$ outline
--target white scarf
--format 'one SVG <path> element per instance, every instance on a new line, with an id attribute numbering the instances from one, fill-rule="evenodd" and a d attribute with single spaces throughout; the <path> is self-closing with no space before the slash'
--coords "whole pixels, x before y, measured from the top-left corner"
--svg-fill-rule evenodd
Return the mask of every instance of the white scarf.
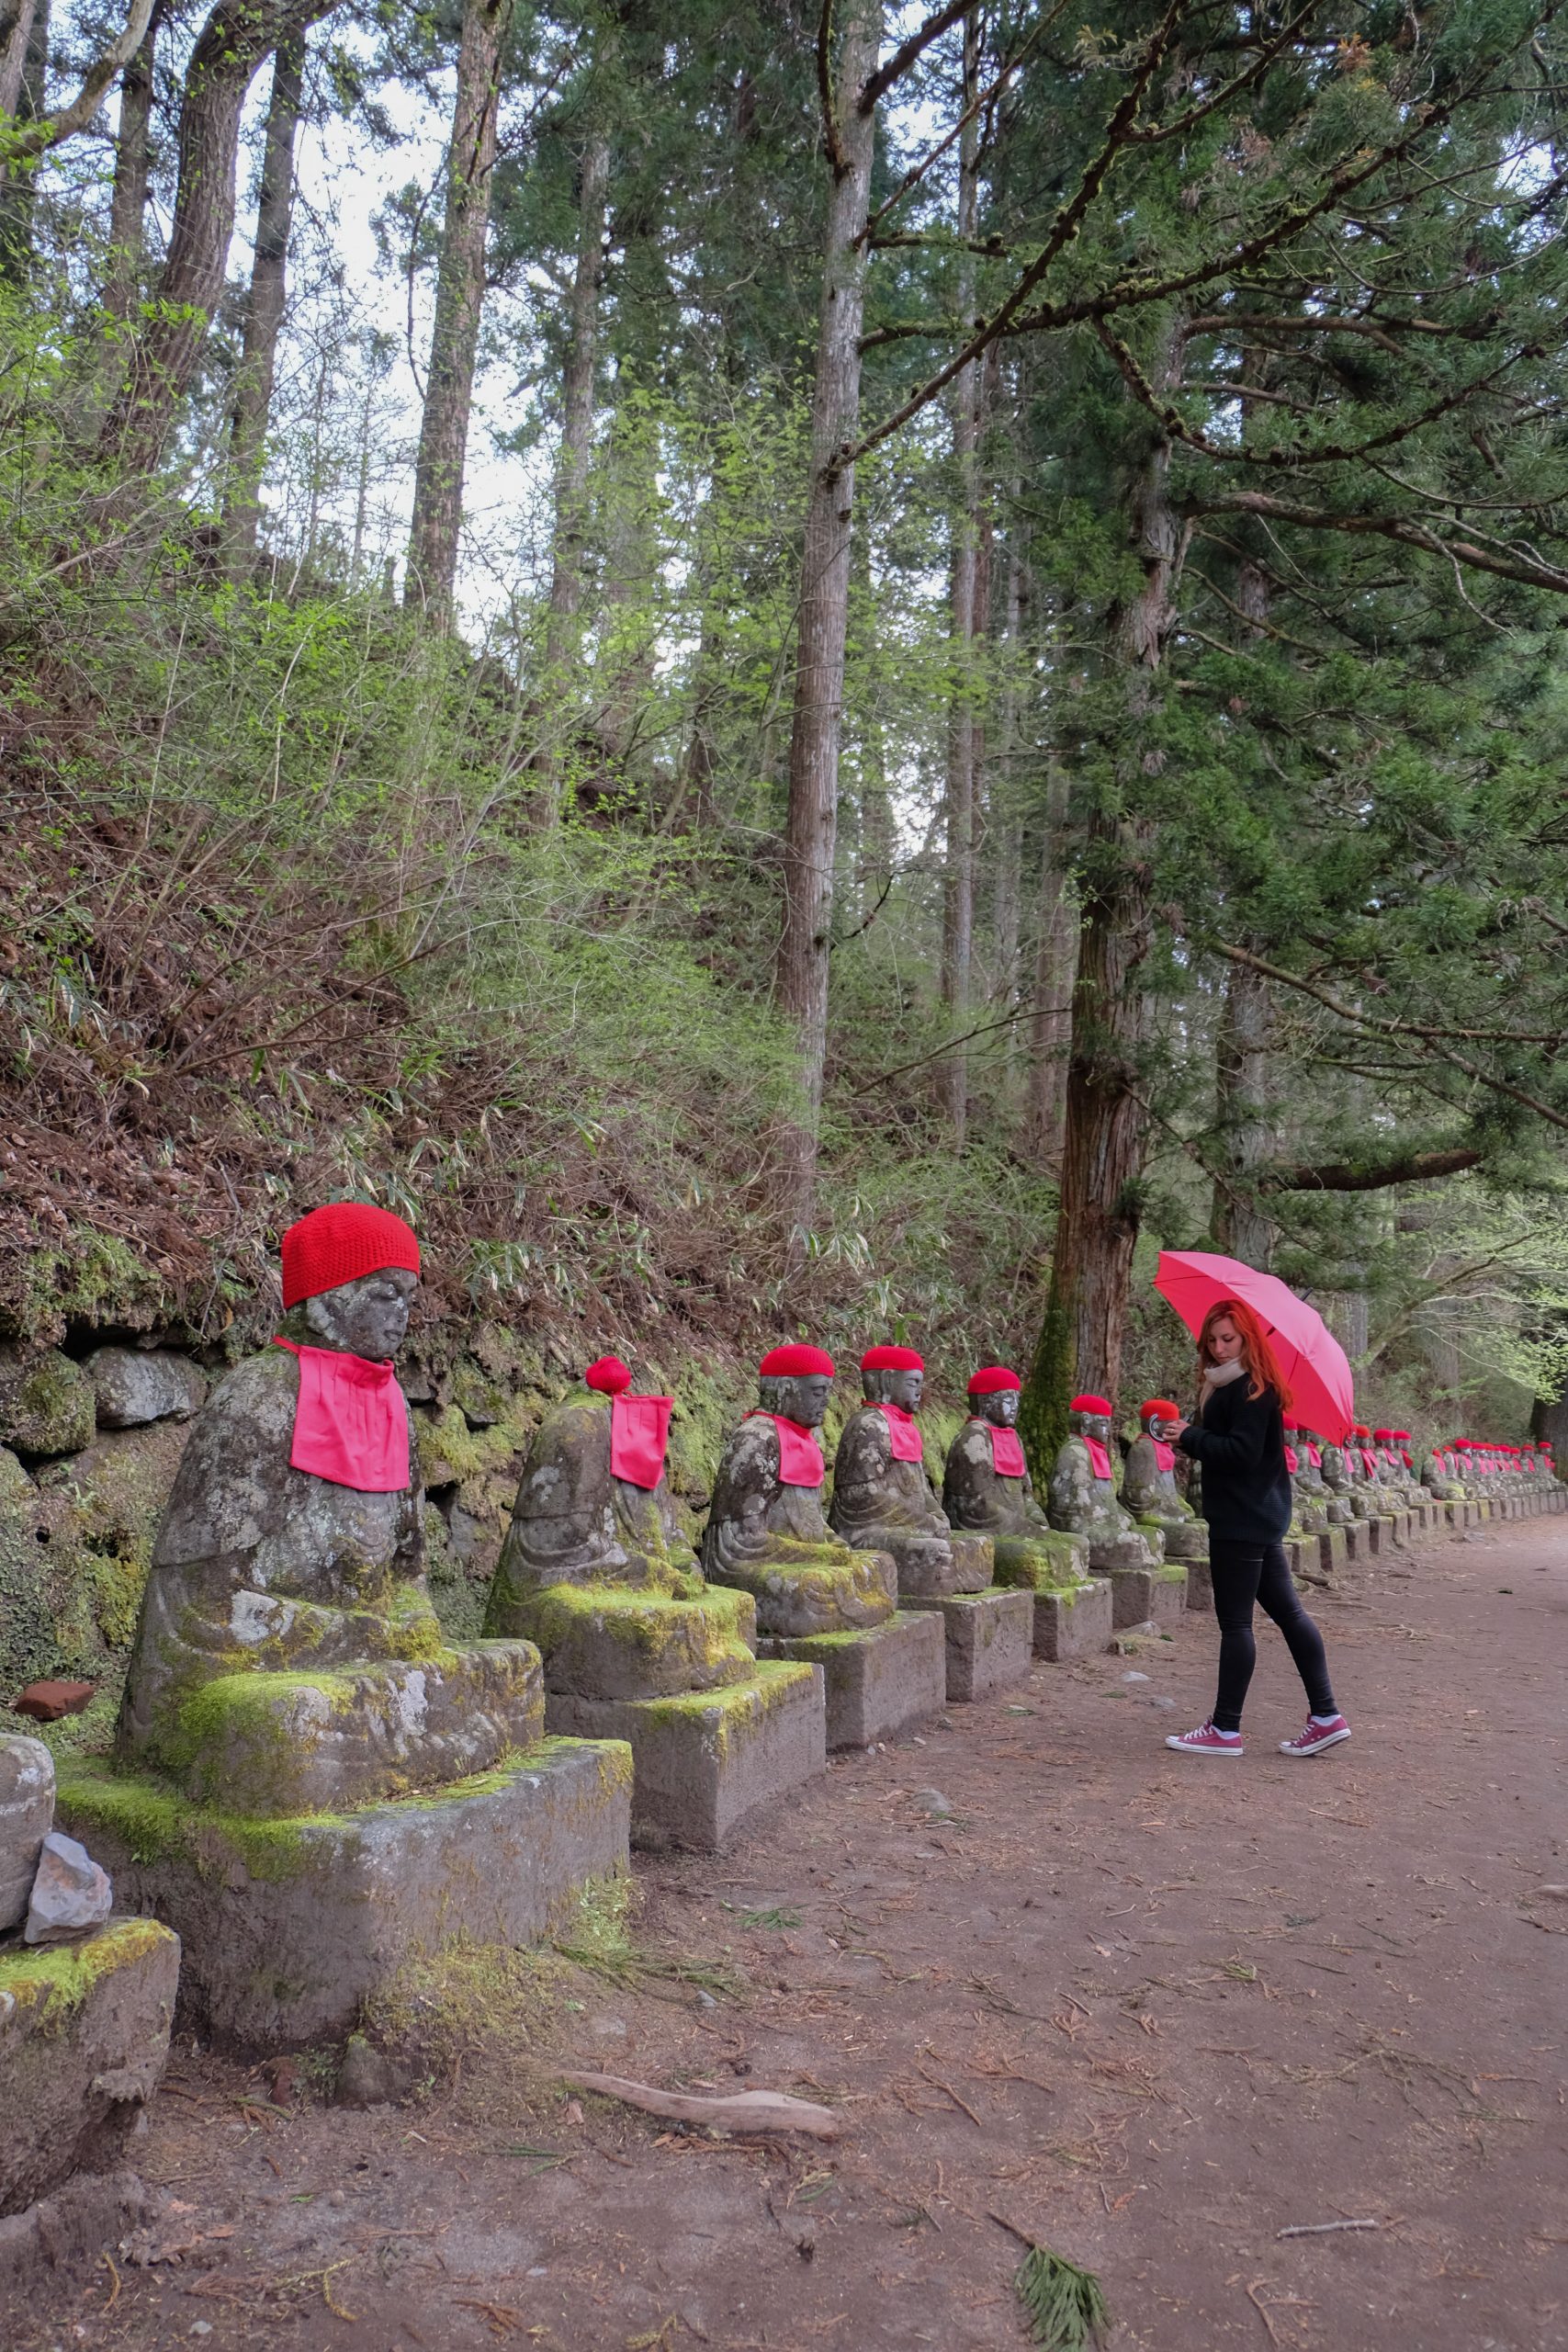
<path id="1" fill-rule="evenodd" d="M 1236 1358 L 1224 1363 L 1206 1367 L 1203 1374 L 1201 1389 L 1198 1408 L 1198 1419 L 1201 1419 L 1205 1405 L 1213 1392 L 1245 1375 L 1246 1367 L 1240 1359 Z"/>

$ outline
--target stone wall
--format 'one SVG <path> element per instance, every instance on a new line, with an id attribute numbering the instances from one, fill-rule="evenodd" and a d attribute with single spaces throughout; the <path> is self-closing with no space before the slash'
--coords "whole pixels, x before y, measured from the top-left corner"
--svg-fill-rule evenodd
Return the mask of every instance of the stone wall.
<path id="1" fill-rule="evenodd" d="M 73 1335 L 69 1349 L 0 1343 L 0 1728 L 22 1728 L 8 1703 L 29 1680 L 46 1677 L 94 1679 L 100 1687 L 87 1719 L 61 1736 L 100 1745 L 113 1715 L 156 1530 L 196 1409 L 226 1366 L 224 1351 L 181 1349 L 152 1333 L 128 1339 L 118 1333 Z M 402 1364 L 428 1500 L 426 1532 L 433 1598 L 454 1638 L 476 1637 L 527 1446 L 543 1413 L 578 1382 L 581 1363 L 601 1348 L 551 1333 L 540 1339 L 481 1320 L 458 1334 L 444 1330 L 423 1358 L 410 1351 Z M 755 1400 L 754 1369 L 737 1358 L 658 1362 L 639 1353 L 639 1376 L 676 1396 L 670 1454 L 671 1487 L 697 1535 L 727 1433 Z M 962 1408 L 932 1401 L 923 1415 L 928 1461 L 940 1486 L 942 1462 Z M 823 1439 L 829 1465 L 843 1421 L 859 1399 L 854 1375 L 840 1379 Z"/>

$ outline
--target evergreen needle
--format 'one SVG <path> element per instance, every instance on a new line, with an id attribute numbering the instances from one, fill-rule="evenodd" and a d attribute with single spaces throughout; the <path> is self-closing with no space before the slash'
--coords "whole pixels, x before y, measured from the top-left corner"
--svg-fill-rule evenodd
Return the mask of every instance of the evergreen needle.
<path id="1" fill-rule="evenodd" d="M 1100 2344 L 1110 2319 L 1109 2307 L 1097 2277 L 1049 2248 L 1026 2238 L 1011 2223 L 1001 2224 L 1024 2241 L 1028 2250 L 1015 2275 L 1015 2287 L 1029 2321 L 1032 2342 L 1044 2352 L 1086 2352 Z"/>

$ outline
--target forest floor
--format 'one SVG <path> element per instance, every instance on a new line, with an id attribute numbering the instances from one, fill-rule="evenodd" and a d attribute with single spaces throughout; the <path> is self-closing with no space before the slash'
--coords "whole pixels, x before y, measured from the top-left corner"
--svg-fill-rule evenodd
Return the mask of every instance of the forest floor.
<path id="1" fill-rule="evenodd" d="M 1021 2249 L 995 2215 L 1096 2270 L 1111 2302 L 1113 2346 L 1167 2352 L 1551 2351 L 1568 2345 L 1568 2118 L 1563 2087 L 1568 1903 L 1540 1890 L 1565 1879 L 1563 1670 L 1568 1667 L 1568 1520 L 1540 1518 L 1396 1556 L 1344 1596 L 1314 1600 L 1355 1739 L 1311 1764 L 1277 1755 L 1303 1710 L 1278 1636 L 1264 1631 L 1242 1763 L 1178 1758 L 1162 1736 L 1207 1713 L 1215 1642 L 1195 1613 L 1174 1642 L 1036 1674 L 1010 1699 L 958 1711 L 923 1740 L 843 1760 L 722 1857 L 655 1860 L 641 1869 L 643 1943 L 744 1969 L 750 1988 L 735 1999 L 590 1986 L 523 2064 L 479 2052 L 423 2108 L 242 2109 L 257 2078 L 180 2043 L 134 2162 L 167 2196 L 162 2242 L 185 2256 L 98 2274 L 85 2291 L 0 2330 L 10 2347 L 264 2346 L 280 2352 L 455 2352 L 502 2342 L 525 2352 L 862 2352 L 862 2347 L 1012 2347 L 1028 2340 L 1011 2280 Z M 562 2090 L 558 2071 L 572 2060 L 663 2086 L 785 2088 L 842 2107 L 851 2127 L 841 2143 L 721 2143 Z M 1282 2236 L 1337 2220 L 1374 2220 L 1375 2230 Z"/>

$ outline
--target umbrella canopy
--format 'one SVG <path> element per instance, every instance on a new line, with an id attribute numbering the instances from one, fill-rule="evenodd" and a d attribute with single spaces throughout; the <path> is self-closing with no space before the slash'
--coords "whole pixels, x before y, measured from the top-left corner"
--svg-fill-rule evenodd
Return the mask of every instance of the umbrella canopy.
<path id="1" fill-rule="evenodd" d="M 1293 1408 L 1301 1423 L 1337 1443 L 1343 1442 L 1354 1424 L 1353 1376 L 1346 1354 L 1314 1307 L 1296 1296 L 1280 1280 L 1225 1256 L 1209 1253 L 1162 1251 L 1155 1284 L 1196 1338 L 1210 1306 L 1232 1298 L 1251 1306 L 1267 1328 L 1283 1376 L 1292 1392 Z"/>

